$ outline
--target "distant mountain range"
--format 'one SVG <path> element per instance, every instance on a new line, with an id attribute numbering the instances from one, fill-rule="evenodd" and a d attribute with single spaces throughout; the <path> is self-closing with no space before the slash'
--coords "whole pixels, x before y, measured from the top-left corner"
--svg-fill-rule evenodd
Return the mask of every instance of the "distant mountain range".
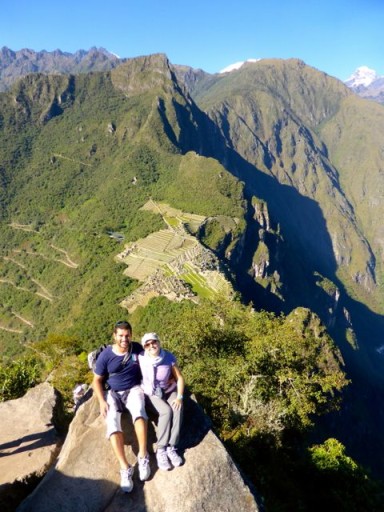
<path id="1" fill-rule="evenodd" d="M 75 74 L 94 71 L 106 71 L 113 68 L 125 61 L 115 55 L 102 48 L 93 47 L 87 51 L 83 50 L 79 50 L 73 54 L 59 50 L 49 52 L 44 50 L 39 52 L 29 49 L 22 49 L 18 51 L 14 51 L 6 47 L 0 48 L 0 91 L 5 91 L 19 78 L 31 73 L 58 74 L 66 74 L 70 73 Z"/>
<path id="2" fill-rule="evenodd" d="M 22 49 L 16 52 L 4 46 L 0 51 L 0 91 L 6 91 L 17 79 L 30 73 L 59 74 L 75 74 L 94 71 L 107 71 L 128 60 L 119 57 L 103 48 L 92 47 L 88 50 L 79 50 L 74 53 L 64 52 L 59 49 L 51 52 L 43 50 L 37 52 L 30 49 Z M 377 75 L 376 71 L 362 65 L 344 82 L 347 86 L 360 96 L 384 104 L 384 77 Z M 245 61 L 240 61 L 229 65 L 220 71 L 220 74 L 238 70 L 244 63 L 256 62 L 261 59 L 249 59 Z M 201 70 L 193 70 L 194 74 L 199 73 L 203 75 L 209 74 Z"/>

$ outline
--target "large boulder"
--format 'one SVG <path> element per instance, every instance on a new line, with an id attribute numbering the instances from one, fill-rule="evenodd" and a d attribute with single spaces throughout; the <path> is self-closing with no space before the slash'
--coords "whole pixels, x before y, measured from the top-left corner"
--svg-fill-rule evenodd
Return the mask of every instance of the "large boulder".
<path id="1" fill-rule="evenodd" d="M 46 382 L 31 389 L 21 398 L 7 401 L 0 403 L 0 416 L 1 420 L 0 439 L 0 510 L 4 512 L 13 511 L 18 503 L 30 492 L 30 487 L 35 486 L 39 479 L 45 475 L 56 459 L 62 441 L 55 427 L 55 417 L 60 409 L 61 403 L 53 387 Z"/>
<path id="2" fill-rule="evenodd" d="M 244 481 L 234 463 L 219 440 L 211 430 L 209 421 L 196 402 L 189 398 L 185 403 L 185 407 L 181 451 L 185 461 L 184 465 L 169 472 L 164 472 L 157 469 L 153 452 L 155 440 L 155 423 L 149 422 L 149 440 L 152 473 L 150 479 L 144 483 L 139 480 L 136 470 L 134 477 L 134 490 L 129 494 L 124 494 L 119 487 L 119 470 L 109 442 L 106 438 L 104 421 L 100 414 L 97 399 L 93 397 L 80 407 L 71 425 L 65 442 L 55 467 L 51 469 L 32 494 L 18 507 L 17 512 L 79 512 L 84 511 L 97 512 L 101 511 L 112 512 L 127 510 L 134 512 L 201 512 L 233 511 L 254 512 L 259 510 L 254 495 Z M 132 425 L 128 414 L 123 414 L 126 438 L 126 448 L 128 459 L 132 465 L 136 464 L 137 446 Z"/>

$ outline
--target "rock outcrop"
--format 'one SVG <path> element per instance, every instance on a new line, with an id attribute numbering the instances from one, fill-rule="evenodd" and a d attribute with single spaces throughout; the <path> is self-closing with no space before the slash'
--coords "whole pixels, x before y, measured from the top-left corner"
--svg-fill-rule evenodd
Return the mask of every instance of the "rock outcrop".
<path id="1" fill-rule="evenodd" d="M 134 490 L 129 494 L 125 494 L 120 490 L 118 465 L 113 455 L 110 443 L 106 438 L 104 421 L 100 415 L 97 400 L 93 397 L 80 407 L 71 425 L 56 466 L 51 469 L 32 494 L 18 507 L 17 512 L 53 512 L 59 510 L 63 512 L 98 511 L 113 512 L 128 510 L 135 512 L 201 512 L 234 511 L 251 512 L 260 510 L 254 495 L 245 483 L 238 470 L 223 446 L 211 429 L 209 421 L 200 408 L 192 399 L 186 399 L 183 432 L 183 442 L 181 449 L 185 462 L 182 466 L 166 473 L 157 469 L 153 452 L 153 446 L 155 439 L 154 422 L 149 423 L 149 441 L 152 475 L 145 483 L 140 481 L 136 470 L 134 477 Z M 137 447 L 132 426 L 127 414 L 123 415 L 128 458 L 131 464 L 136 464 Z"/>
<path id="2" fill-rule="evenodd" d="M 52 386 L 47 383 L 43 383 L 31 389 L 21 398 L 0 403 L 1 428 L 0 433 L 0 511 L 5 512 L 11 512 L 30 491 L 30 487 L 39 481 L 44 476 L 55 460 L 61 445 L 62 441 L 55 427 L 55 415 L 60 406 L 60 402 L 56 393 Z"/>

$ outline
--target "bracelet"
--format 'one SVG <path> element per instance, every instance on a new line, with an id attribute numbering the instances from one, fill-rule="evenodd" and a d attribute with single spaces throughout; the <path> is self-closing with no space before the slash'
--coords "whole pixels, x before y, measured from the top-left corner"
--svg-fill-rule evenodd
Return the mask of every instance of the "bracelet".
<path id="1" fill-rule="evenodd" d="M 177 399 L 182 400 L 183 399 L 183 395 L 179 394 L 177 395 Z"/>

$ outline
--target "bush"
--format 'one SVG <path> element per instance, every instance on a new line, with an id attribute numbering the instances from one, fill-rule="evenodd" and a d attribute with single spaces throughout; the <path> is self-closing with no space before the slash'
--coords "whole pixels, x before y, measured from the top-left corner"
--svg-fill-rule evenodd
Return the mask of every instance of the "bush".
<path id="1" fill-rule="evenodd" d="M 24 395 L 27 390 L 40 382 L 41 372 L 41 363 L 34 357 L 24 357 L 24 358 L 16 360 L 6 365 L 0 366 L 0 380 L 1 384 L 0 391 L 0 401 L 4 401 L 18 398 Z"/>

